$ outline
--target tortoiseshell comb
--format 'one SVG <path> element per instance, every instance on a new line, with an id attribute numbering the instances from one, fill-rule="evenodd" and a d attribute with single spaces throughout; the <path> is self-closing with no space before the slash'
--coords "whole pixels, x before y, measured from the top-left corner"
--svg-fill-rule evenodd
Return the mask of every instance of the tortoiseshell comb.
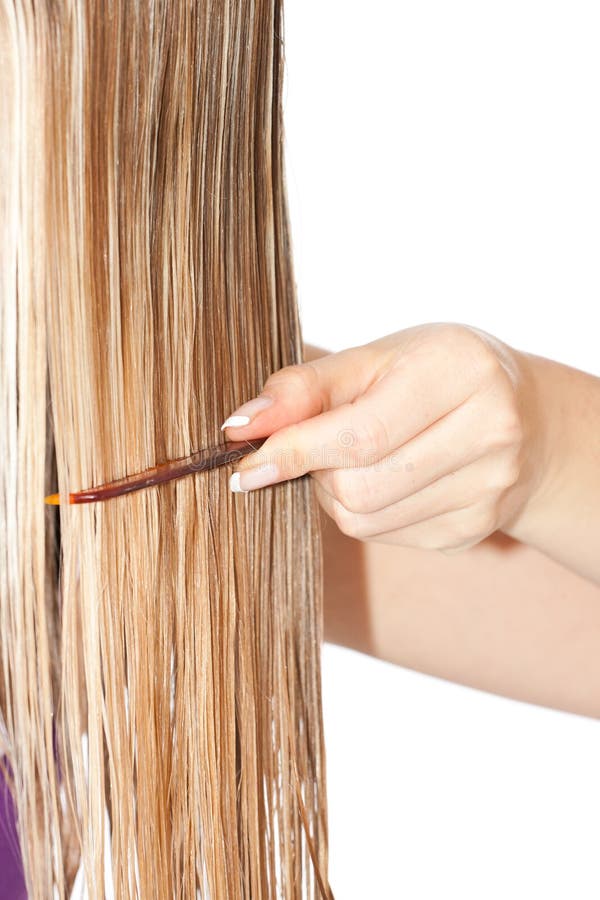
<path id="1" fill-rule="evenodd" d="M 216 446 L 197 451 L 189 456 L 166 462 L 138 473 L 95 487 L 69 494 L 67 503 L 72 504 L 92 503 L 106 500 L 177 479 L 190 474 L 213 469 L 236 461 L 257 449 L 265 442 L 266 437 L 251 441 L 226 442 Z M 45 504 L 60 505 L 61 499 L 59 494 L 52 494 L 45 497 Z"/>

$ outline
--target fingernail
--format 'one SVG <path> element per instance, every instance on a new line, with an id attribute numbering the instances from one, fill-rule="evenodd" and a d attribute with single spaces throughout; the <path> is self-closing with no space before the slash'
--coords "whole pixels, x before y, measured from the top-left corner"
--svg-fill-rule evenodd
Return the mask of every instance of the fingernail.
<path id="1" fill-rule="evenodd" d="M 246 402 L 227 418 L 221 427 L 221 430 L 232 427 L 241 427 L 249 424 L 255 416 L 273 403 L 273 398 L 263 395 Z"/>
<path id="2" fill-rule="evenodd" d="M 277 482 L 279 478 L 279 472 L 278 467 L 274 464 L 265 464 L 240 472 L 236 472 L 231 475 L 229 484 L 232 492 L 247 492 L 270 485 Z"/>

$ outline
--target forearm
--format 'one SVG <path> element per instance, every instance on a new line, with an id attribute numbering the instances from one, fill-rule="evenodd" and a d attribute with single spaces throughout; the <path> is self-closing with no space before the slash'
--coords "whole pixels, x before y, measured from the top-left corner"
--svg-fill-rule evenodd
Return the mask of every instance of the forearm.
<path id="1" fill-rule="evenodd" d="M 523 355 L 523 360 L 532 382 L 537 411 L 535 425 L 539 432 L 536 438 L 539 444 L 539 473 L 534 478 L 535 488 L 520 514 L 503 530 L 519 541 L 537 548 L 574 571 L 600 584 L 600 379 L 579 371 L 539 357 Z"/>
<path id="2" fill-rule="evenodd" d="M 535 550 L 497 534 L 475 547 L 456 556 L 375 543 L 362 543 L 341 534 L 334 524 L 323 515 L 325 570 L 325 627 L 326 639 L 431 675 L 528 702 L 600 718 L 600 589 Z"/>

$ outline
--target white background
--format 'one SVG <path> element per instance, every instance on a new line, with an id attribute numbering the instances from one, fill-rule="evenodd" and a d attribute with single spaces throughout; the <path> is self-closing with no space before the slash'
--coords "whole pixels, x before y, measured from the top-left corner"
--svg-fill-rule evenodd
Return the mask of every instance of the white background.
<path id="1" fill-rule="evenodd" d="M 425 321 L 461 321 L 479 326 L 511 344 L 600 374 L 598 307 L 600 283 L 600 6 L 577 0 L 412 0 L 288 0 L 286 10 L 286 109 L 288 177 L 297 278 L 306 340 L 335 350 Z M 596 900 L 600 895 L 600 722 L 500 699 L 329 647 L 323 660 L 331 820 L 331 879 L 337 900 L 539 900 Z"/>

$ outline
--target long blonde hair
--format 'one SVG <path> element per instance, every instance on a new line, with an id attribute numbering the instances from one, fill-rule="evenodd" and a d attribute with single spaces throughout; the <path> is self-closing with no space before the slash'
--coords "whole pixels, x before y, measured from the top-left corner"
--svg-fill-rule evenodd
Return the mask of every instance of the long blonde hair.
<path id="1" fill-rule="evenodd" d="M 230 495 L 226 470 L 213 471 L 96 505 L 44 507 L 44 494 L 89 487 L 220 441 L 219 424 L 240 402 L 257 394 L 269 373 L 302 357 L 292 276 L 282 166 L 282 16 L 280 0 L 0 0 L 0 51 L 3 75 L 0 168 L 0 625 L 2 714 L 8 777 L 14 790 L 28 891 L 31 898 L 67 897 L 80 862 L 88 897 L 105 897 L 107 856 L 117 898 L 328 898 L 325 782 L 320 693 L 321 598 L 319 533 L 309 485 L 304 479 L 243 497 Z"/>

